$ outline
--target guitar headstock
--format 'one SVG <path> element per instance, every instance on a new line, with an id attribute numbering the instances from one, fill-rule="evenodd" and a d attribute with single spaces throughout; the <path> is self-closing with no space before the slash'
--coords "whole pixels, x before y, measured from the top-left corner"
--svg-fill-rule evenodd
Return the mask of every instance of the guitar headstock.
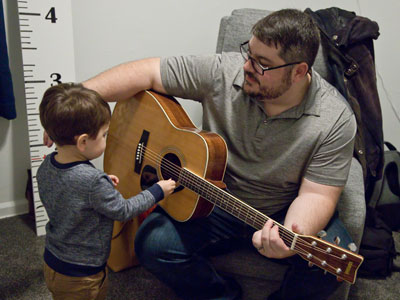
<path id="1" fill-rule="evenodd" d="M 344 280 L 353 284 L 355 281 L 357 272 L 360 266 L 363 261 L 363 257 L 350 251 L 321 239 L 311 236 L 299 235 L 296 242 L 294 251 L 296 251 L 301 257 L 309 262 L 309 264 L 315 265 L 328 272 L 336 276 L 340 280 Z"/>

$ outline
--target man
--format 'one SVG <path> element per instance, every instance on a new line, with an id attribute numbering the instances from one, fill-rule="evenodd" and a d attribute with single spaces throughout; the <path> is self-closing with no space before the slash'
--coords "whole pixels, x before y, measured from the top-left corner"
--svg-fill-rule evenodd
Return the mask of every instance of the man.
<path id="1" fill-rule="evenodd" d="M 224 180 L 228 192 L 279 222 L 294 232 L 314 235 L 326 227 L 333 216 L 342 189 L 346 182 L 352 154 L 356 126 L 354 117 L 344 98 L 330 85 L 311 69 L 319 46 L 319 31 L 309 16 L 297 10 L 285 9 L 271 14 L 254 25 L 251 39 L 240 46 L 241 53 L 225 53 L 208 56 L 197 56 L 144 59 L 117 66 L 85 82 L 85 86 L 99 92 L 105 99 L 112 100 L 126 99 L 145 89 L 153 89 L 162 93 L 200 101 L 203 107 L 203 129 L 220 134 L 226 141 L 228 148 L 228 162 Z M 324 276 L 319 268 L 308 268 L 307 263 L 291 251 L 279 235 L 278 227 L 269 220 L 260 231 L 256 231 L 217 207 L 207 218 L 181 223 L 172 220 L 161 208 L 157 208 L 142 224 L 136 236 L 135 250 L 141 264 L 174 290 L 182 299 L 240 299 L 240 289 L 235 281 L 217 274 L 207 259 L 207 254 L 232 250 L 236 244 L 250 241 L 260 254 L 269 258 L 287 259 L 291 264 L 280 289 L 267 299 L 326 299 L 338 286 L 335 277 L 329 274 Z"/>

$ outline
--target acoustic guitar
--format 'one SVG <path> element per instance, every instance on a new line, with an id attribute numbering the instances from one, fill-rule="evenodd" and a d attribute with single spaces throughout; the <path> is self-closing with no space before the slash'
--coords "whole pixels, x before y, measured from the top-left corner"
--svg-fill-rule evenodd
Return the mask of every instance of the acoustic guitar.
<path id="1" fill-rule="evenodd" d="M 117 188 L 126 198 L 135 195 L 161 179 L 174 179 L 178 184 L 173 194 L 158 204 L 174 219 L 182 222 L 195 218 L 207 216 L 216 205 L 257 230 L 261 229 L 270 218 L 224 190 L 222 181 L 226 167 L 227 151 L 225 142 L 219 135 L 197 129 L 178 102 L 174 98 L 145 90 L 129 100 L 118 102 L 114 110 L 110 126 L 104 158 L 104 168 L 107 173 L 119 176 L 120 182 Z M 273 220 L 279 228 L 279 232 L 286 245 L 311 264 L 315 265 L 349 283 L 354 283 L 358 269 L 364 258 L 331 242 L 313 236 L 297 234 Z M 128 223 L 115 222 L 111 254 L 108 264 L 114 271 L 137 263 L 134 255 L 133 242 L 135 233 L 143 216 Z"/>

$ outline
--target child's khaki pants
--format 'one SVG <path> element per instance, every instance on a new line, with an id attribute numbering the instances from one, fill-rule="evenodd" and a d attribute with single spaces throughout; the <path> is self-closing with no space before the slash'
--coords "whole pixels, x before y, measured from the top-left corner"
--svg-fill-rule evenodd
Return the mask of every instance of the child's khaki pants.
<path id="1" fill-rule="evenodd" d="M 58 273 L 52 269 L 45 263 L 44 266 L 44 275 L 46 284 L 52 295 L 54 300 L 104 300 L 106 296 L 108 284 L 108 272 L 106 267 L 105 270 L 93 275 L 84 277 L 76 277 L 68 276 Z"/>

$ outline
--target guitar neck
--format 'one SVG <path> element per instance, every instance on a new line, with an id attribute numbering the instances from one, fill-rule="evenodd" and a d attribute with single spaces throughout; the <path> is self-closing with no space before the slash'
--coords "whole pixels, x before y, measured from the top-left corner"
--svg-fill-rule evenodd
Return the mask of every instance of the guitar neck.
<path id="1" fill-rule="evenodd" d="M 180 169 L 178 181 L 181 185 L 193 191 L 206 200 L 212 203 L 251 226 L 257 230 L 261 229 L 267 221 L 271 219 L 275 225 L 279 226 L 279 233 L 282 239 L 287 246 L 298 254 L 304 259 L 308 261 L 310 266 L 315 265 L 327 271 L 341 279 L 351 283 L 355 283 L 356 274 L 359 267 L 363 260 L 362 257 L 338 246 L 312 236 L 299 235 L 289 230 L 277 222 L 240 200 L 204 179 L 185 169 Z"/>
<path id="2" fill-rule="evenodd" d="M 179 183 L 198 194 L 204 199 L 210 202 L 259 231 L 268 220 L 272 220 L 279 228 L 279 232 L 285 236 L 284 242 L 290 247 L 296 235 L 291 231 L 272 219 L 244 202 L 204 179 L 186 169 L 182 169 L 178 179 Z"/>

